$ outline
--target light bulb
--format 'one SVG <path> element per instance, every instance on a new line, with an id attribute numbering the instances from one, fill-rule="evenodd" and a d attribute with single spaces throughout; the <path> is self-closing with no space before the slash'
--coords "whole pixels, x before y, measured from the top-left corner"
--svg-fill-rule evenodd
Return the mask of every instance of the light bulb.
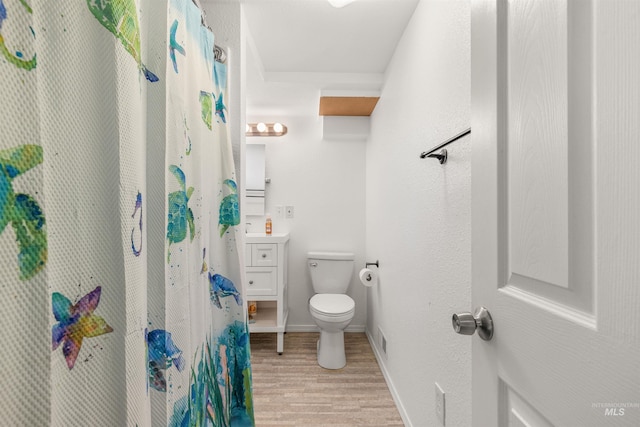
<path id="1" fill-rule="evenodd" d="M 273 126 L 273 130 L 278 133 L 282 132 L 283 130 L 283 125 L 280 123 L 275 123 Z"/>
<path id="2" fill-rule="evenodd" d="M 257 124 L 257 130 L 260 132 L 265 132 L 267 129 L 267 127 L 265 123 L 261 122 Z"/>
<path id="3" fill-rule="evenodd" d="M 245 131 L 247 133 L 251 131 L 251 126 L 250 128 L 249 124 L 246 124 Z"/>

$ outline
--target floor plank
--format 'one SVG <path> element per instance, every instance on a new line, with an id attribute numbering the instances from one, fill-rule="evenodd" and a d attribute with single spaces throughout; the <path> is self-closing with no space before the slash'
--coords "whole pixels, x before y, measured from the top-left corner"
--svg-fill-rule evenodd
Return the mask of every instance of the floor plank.
<path id="1" fill-rule="evenodd" d="M 329 426 L 334 427 L 379 426 L 404 426 L 365 334 L 361 333 L 345 333 L 345 344 L 348 366 L 339 370 L 327 370 L 320 367 L 316 359 L 316 344 L 319 333 L 286 333 L 283 356 L 279 356 L 276 351 L 276 334 L 251 334 L 251 357 L 253 373 L 253 391 L 256 426 Z"/>

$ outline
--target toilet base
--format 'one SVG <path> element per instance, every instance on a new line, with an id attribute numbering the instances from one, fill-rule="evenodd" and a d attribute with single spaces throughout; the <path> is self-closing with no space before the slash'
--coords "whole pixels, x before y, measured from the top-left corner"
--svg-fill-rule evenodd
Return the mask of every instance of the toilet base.
<path id="1" fill-rule="evenodd" d="M 346 359 L 344 341 L 344 333 L 342 330 L 338 332 L 321 331 L 317 346 L 317 359 L 320 366 L 326 369 L 340 369 L 346 366 Z"/>

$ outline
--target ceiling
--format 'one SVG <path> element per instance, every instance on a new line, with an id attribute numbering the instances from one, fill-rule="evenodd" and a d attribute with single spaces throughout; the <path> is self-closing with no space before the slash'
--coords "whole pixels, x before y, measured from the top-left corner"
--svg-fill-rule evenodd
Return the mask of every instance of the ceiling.
<path id="1" fill-rule="evenodd" d="M 247 59 L 247 115 L 302 113 L 308 109 L 317 113 L 320 93 L 331 96 L 378 96 L 386 68 L 419 0 L 358 0 L 342 8 L 334 8 L 325 0 L 243 0 L 243 7 L 248 29 L 247 41 L 249 48 Z"/>
<path id="2" fill-rule="evenodd" d="M 325 0 L 245 0 L 244 5 L 245 15 L 255 48 L 266 72 L 383 73 L 402 33 L 415 8 L 418 0 L 358 0 L 342 8 L 334 8 Z"/>

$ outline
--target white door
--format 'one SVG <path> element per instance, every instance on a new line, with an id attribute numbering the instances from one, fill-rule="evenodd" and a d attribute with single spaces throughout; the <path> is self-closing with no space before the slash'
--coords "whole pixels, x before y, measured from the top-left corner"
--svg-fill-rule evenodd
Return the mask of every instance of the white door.
<path id="1" fill-rule="evenodd" d="M 485 306 L 493 316 L 494 334 L 490 342 L 473 335 L 473 425 L 479 427 L 508 426 L 640 426 L 640 0 L 472 0 L 472 278 L 474 307 Z"/>

